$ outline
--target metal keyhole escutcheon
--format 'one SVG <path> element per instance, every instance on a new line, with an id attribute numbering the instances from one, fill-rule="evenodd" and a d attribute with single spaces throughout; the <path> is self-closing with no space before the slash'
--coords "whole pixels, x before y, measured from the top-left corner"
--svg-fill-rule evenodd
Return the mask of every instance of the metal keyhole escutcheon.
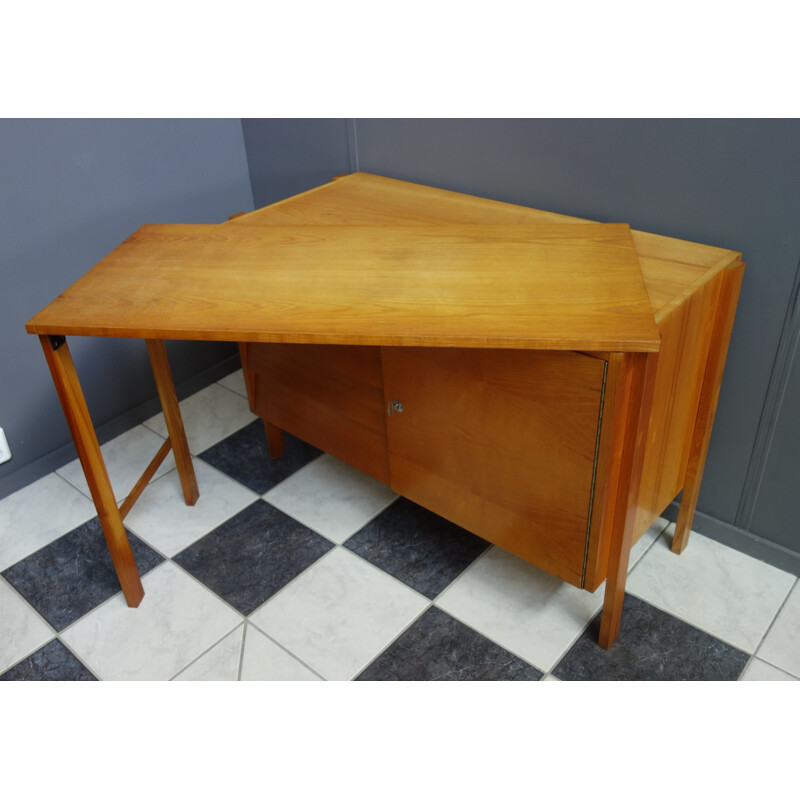
<path id="1" fill-rule="evenodd" d="M 391 416 L 395 413 L 402 413 L 404 409 L 403 403 L 398 400 L 396 400 L 389 404 L 388 411 L 388 415 Z"/>

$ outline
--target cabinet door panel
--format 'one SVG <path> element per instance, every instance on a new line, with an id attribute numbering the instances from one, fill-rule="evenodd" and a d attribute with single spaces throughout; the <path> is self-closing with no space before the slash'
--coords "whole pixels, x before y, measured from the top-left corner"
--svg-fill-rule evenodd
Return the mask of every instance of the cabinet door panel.
<path id="1" fill-rule="evenodd" d="M 605 361 L 573 352 L 445 349 L 441 348 L 381 348 L 387 408 L 394 400 L 402 403 L 402 412 L 394 411 L 386 418 L 392 488 L 397 492 L 575 585 L 582 584 Z"/>
<path id="2" fill-rule="evenodd" d="M 386 447 L 385 418 L 379 348 L 329 345 L 321 346 L 297 344 L 248 344 L 246 360 L 254 378 L 254 411 L 268 422 L 299 437 L 385 483 L 389 481 Z"/>

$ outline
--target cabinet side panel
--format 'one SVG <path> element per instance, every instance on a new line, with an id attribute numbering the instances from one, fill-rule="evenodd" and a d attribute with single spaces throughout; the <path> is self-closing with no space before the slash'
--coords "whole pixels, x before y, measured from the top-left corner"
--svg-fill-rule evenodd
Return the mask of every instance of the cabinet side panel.
<path id="1" fill-rule="evenodd" d="M 721 273 L 687 298 L 658 324 L 662 339 L 641 482 L 633 537 L 635 542 L 659 516 L 682 489 L 714 321 L 714 312 L 719 294 Z"/>
<path id="2" fill-rule="evenodd" d="M 381 367 L 379 347 L 363 347 L 262 344 L 248 344 L 247 349 L 247 367 L 255 379 L 254 412 L 266 421 L 308 442 L 385 483 L 389 482 Z"/>
<path id="3" fill-rule="evenodd" d="M 399 401 L 404 409 L 386 419 L 393 490 L 575 585 L 582 585 L 587 527 L 605 363 L 599 359 L 571 353 L 423 348 L 382 348 L 386 401 Z"/>

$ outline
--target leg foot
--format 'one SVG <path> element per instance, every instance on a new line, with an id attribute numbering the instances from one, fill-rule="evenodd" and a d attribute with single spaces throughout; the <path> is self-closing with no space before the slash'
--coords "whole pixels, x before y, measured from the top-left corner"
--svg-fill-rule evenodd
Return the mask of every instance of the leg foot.
<path id="1" fill-rule="evenodd" d="M 264 421 L 266 435 L 269 454 L 271 458 L 275 459 L 284 454 L 285 447 L 283 431 L 279 428 L 266 421 Z"/>

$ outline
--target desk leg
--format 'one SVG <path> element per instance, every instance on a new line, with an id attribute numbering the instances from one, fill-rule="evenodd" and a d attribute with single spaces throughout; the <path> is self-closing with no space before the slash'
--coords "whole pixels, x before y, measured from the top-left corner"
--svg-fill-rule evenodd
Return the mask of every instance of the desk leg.
<path id="1" fill-rule="evenodd" d="M 85 400 L 65 338 L 42 335 L 40 339 L 87 481 L 118 578 L 128 605 L 134 607 L 139 606 L 144 594 L 142 584 L 116 502 Z"/>
<path id="2" fill-rule="evenodd" d="M 697 504 L 702 476 L 709 445 L 738 298 L 744 271 L 744 263 L 724 271 L 715 316 L 714 324 L 698 407 L 697 415 L 687 464 L 680 507 L 671 549 L 679 555 L 687 545 Z"/>
<path id="3" fill-rule="evenodd" d="M 614 642 L 619 632 L 642 470 L 651 408 L 654 391 L 658 354 L 623 354 L 613 420 L 614 436 L 622 437 L 618 483 L 611 525 L 611 543 L 600 631 L 598 643 L 607 650 Z"/>
<path id="4" fill-rule="evenodd" d="M 147 348 L 173 452 L 186 505 L 193 506 L 199 498 L 199 492 L 173 380 L 163 340 L 146 340 Z"/>

